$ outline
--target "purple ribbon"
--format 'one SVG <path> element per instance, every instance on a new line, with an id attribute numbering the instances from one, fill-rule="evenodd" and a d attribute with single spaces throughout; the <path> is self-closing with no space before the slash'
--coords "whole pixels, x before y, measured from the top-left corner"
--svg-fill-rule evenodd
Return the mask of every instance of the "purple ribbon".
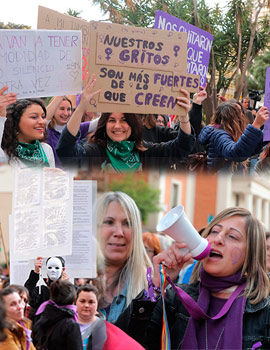
<path id="1" fill-rule="evenodd" d="M 31 343 L 32 339 L 31 336 L 32 332 L 33 331 L 27 328 L 26 327 L 23 322 L 24 321 L 19 321 L 18 323 L 23 327 L 25 332 L 26 338 L 26 350 L 29 350 L 30 348 Z"/>
<path id="2" fill-rule="evenodd" d="M 148 285 L 148 293 L 151 301 L 154 302 L 156 301 L 156 299 L 154 295 L 154 287 L 151 276 L 151 267 L 148 267 L 147 270 L 147 274 L 146 274 Z"/>
<path id="3" fill-rule="evenodd" d="M 234 301 L 240 294 L 244 289 L 246 285 L 246 282 L 245 282 L 238 286 L 234 292 L 231 295 L 217 315 L 213 317 L 208 316 L 195 301 L 195 300 L 188 295 L 185 291 L 178 287 L 176 287 L 169 276 L 167 276 L 167 280 L 171 285 L 174 290 L 189 313 L 193 319 L 202 319 L 200 318 L 206 319 L 206 318 L 214 320 L 220 319 L 222 317 L 227 313 Z"/>
<path id="4" fill-rule="evenodd" d="M 38 315 L 42 313 L 45 309 L 48 304 L 52 305 L 60 309 L 69 309 L 73 311 L 74 315 L 72 318 L 75 322 L 78 322 L 78 316 L 77 309 L 76 305 L 66 305 L 60 306 L 53 301 L 52 300 L 48 300 L 48 301 L 43 302 L 39 307 L 35 315 Z"/>

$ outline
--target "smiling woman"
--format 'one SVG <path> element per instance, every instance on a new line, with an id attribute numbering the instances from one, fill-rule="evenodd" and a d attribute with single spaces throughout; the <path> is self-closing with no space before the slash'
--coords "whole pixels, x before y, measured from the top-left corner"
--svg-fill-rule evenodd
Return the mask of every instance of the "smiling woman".
<path id="1" fill-rule="evenodd" d="M 147 168 L 169 168 L 171 164 L 171 159 L 176 158 L 179 160 L 186 157 L 191 151 L 195 142 L 195 138 L 192 132 L 189 120 L 188 113 L 190 106 L 190 100 L 188 91 L 181 89 L 182 95 L 178 97 L 174 100 L 174 104 L 180 105 L 184 110 L 183 115 L 179 116 L 180 120 L 180 126 L 179 131 L 174 139 L 170 141 L 157 144 L 150 143 L 146 144 L 143 143 L 143 126 L 141 118 L 137 115 L 133 113 L 103 113 L 98 121 L 97 128 L 90 140 L 82 145 L 77 142 L 80 135 L 79 130 L 83 111 L 88 107 L 89 103 L 101 90 L 94 91 L 94 87 L 96 82 L 95 75 L 85 78 L 85 87 L 83 91 L 80 103 L 68 122 L 66 127 L 63 131 L 56 149 L 57 154 L 63 164 L 67 166 L 81 166 L 82 164 L 90 169 L 96 168 L 105 171 L 121 173 L 129 171 L 141 171 Z"/>
<path id="2" fill-rule="evenodd" d="M 133 199 L 126 194 L 121 192 L 107 192 L 100 199 L 97 212 L 98 239 L 101 251 L 104 257 L 105 263 L 105 278 L 106 290 L 100 301 L 100 306 L 106 318 L 110 322 L 115 322 L 119 315 L 127 306 L 134 297 L 147 285 L 146 278 L 146 268 L 152 265 L 143 246 L 141 220 L 139 210 Z"/>
<path id="3" fill-rule="evenodd" d="M 33 166 L 48 167 L 54 167 L 55 163 L 53 153 L 51 147 L 42 141 L 45 139 L 46 133 L 46 109 L 42 101 L 38 99 L 22 99 L 24 100 L 19 100 L 12 104 L 7 108 L 7 117 L 5 122 L 2 140 L 1 144 L 2 152 L 0 155 L 2 161 L 8 160 L 13 165 L 33 167 Z"/>

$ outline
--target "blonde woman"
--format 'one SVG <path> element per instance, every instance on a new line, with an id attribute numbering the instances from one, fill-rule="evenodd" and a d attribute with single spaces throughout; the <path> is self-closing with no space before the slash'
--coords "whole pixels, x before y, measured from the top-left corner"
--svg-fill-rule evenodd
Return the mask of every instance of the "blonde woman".
<path id="1" fill-rule="evenodd" d="M 146 277 L 146 270 L 151 264 L 144 247 L 142 237 L 141 216 L 138 208 L 133 199 L 126 194 L 121 192 L 108 192 L 101 197 L 99 203 L 97 213 L 98 238 L 101 250 L 105 260 L 105 284 L 106 282 L 105 292 L 99 304 L 108 322 L 115 322 L 120 314 L 127 306 L 147 284 Z"/>

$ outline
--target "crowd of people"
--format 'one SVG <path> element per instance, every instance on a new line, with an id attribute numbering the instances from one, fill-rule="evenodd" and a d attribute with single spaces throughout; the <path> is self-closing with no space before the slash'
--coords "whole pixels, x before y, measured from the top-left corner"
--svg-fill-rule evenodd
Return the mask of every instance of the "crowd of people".
<path id="1" fill-rule="evenodd" d="M 201 103 L 207 98 L 206 88 L 202 88 L 190 100 L 190 94 L 182 88 L 176 102 L 184 112 L 180 115 L 157 115 L 153 114 L 143 115 L 128 113 L 96 113 L 89 122 L 87 116 L 89 103 L 101 90 L 95 90 L 96 76 L 86 76 L 85 85 L 76 108 L 72 104 L 71 100 L 65 96 L 54 96 L 47 107 L 40 99 L 16 99 L 16 94 L 7 91 L 7 87 L 0 89 L 0 115 L 1 147 L 0 154 L 1 162 L 8 162 L 13 165 L 70 168 L 106 171 L 121 173 L 129 171 L 142 171 L 150 168 L 183 171 L 197 169 L 189 166 L 191 159 L 195 162 L 197 154 L 203 154 L 205 162 L 204 171 L 211 172 L 224 171 L 251 174 L 255 171 L 260 173 L 269 171 L 269 143 L 263 141 L 263 128 L 270 115 L 266 106 L 253 113 L 246 108 L 246 98 L 241 102 L 230 100 L 219 104 L 209 124 L 205 126 Z"/>
<path id="2" fill-rule="evenodd" d="M 134 200 L 123 192 L 106 192 L 99 198 L 97 213 L 97 258 L 101 266 L 95 279 L 78 279 L 72 283 L 68 275 L 68 267 L 61 256 L 54 256 L 47 258 L 37 257 L 24 286 L 5 284 L 0 291 L 0 312 L 2 316 L 0 324 L 0 348 L 9 350 L 26 349 L 70 350 L 149 349 L 161 349 L 165 336 L 170 343 L 170 349 L 266 349 L 270 347 L 269 325 L 270 321 L 270 283 L 269 234 L 261 222 L 253 217 L 249 211 L 240 207 L 228 208 L 217 214 L 208 225 L 198 232 L 207 239 L 211 246 L 210 255 L 196 262 L 189 251 L 182 254 L 180 250 L 188 246 L 183 242 L 168 241 L 168 247 L 164 248 L 161 237 L 166 238 L 165 233 L 147 232 L 142 231 L 140 212 Z M 168 283 L 165 294 L 162 284 L 161 265 L 165 270 Z M 46 276 L 40 284 L 42 266 L 46 268 Z M 167 334 L 164 335 L 164 314 L 167 321 Z"/>

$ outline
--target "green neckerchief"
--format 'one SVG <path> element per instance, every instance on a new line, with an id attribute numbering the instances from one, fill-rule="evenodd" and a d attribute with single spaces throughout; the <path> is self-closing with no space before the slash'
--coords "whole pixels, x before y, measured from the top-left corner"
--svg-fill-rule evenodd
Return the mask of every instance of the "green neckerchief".
<path id="1" fill-rule="evenodd" d="M 49 167 L 49 163 L 45 152 L 41 144 L 37 139 L 34 143 L 26 143 L 18 142 L 17 151 L 18 157 L 22 162 L 23 163 L 29 167 L 39 166 L 44 167 Z"/>
<path id="2" fill-rule="evenodd" d="M 133 152 L 135 142 L 131 141 L 124 141 L 118 142 L 112 141 L 108 141 L 107 145 L 106 152 L 114 169 L 119 173 L 129 171 L 134 171 L 138 170 L 141 164 L 140 163 L 139 152 Z"/>

